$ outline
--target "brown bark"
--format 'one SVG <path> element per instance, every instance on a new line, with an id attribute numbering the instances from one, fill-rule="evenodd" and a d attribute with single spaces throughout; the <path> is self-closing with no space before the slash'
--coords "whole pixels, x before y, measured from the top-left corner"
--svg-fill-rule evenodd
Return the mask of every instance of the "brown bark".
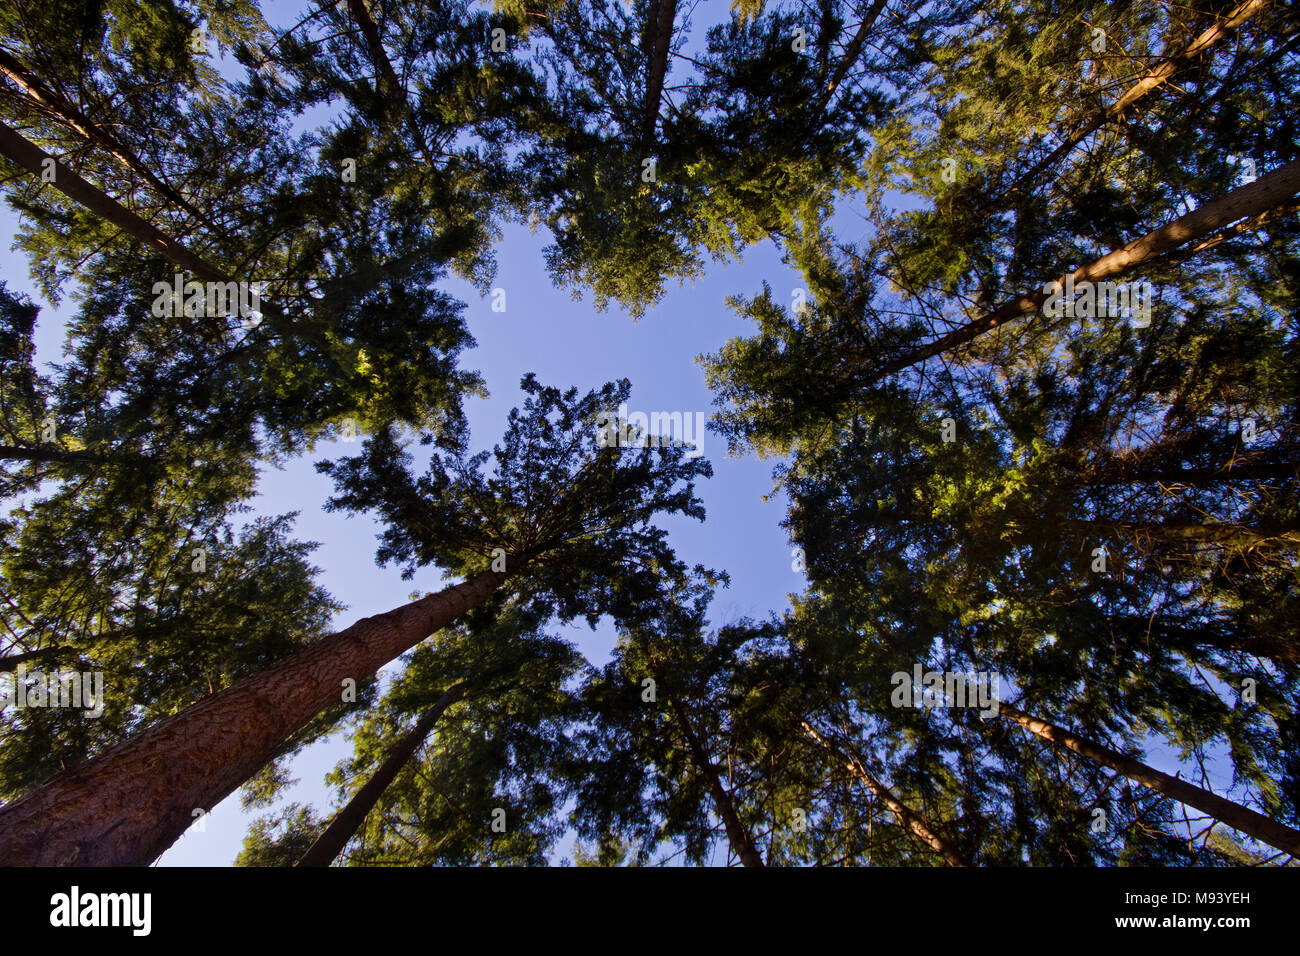
<path id="1" fill-rule="evenodd" d="M 651 32 L 652 44 L 649 61 L 645 106 L 644 137 L 647 143 L 653 140 L 658 117 L 663 85 L 666 74 L 676 8 L 676 0 L 659 0 L 654 23 Z"/>
<path id="2" fill-rule="evenodd" d="M 879 16 L 887 4 L 888 0 L 875 0 L 871 7 L 867 10 L 857 31 L 839 61 L 835 72 L 829 81 L 821 105 L 824 110 L 833 94 L 845 77 L 860 54 L 867 37 Z"/>
<path id="3" fill-rule="evenodd" d="M 1060 144 L 1018 177 L 1011 189 L 1018 190 L 1021 184 L 1033 179 L 1055 164 L 1083 139 L 1123 113 L 1145 95 L 1163 84 L 1178 70 L 1269 4 L 1270 0 L 1247 0 L 1238 6 L 1226 17 L 1205 30 L 1188 45 L 1164 58 L 1111 105 L 1095 112 Z"/>
<path id="4" fill-rule="evenodd" d="M 1257 179 L 1207 203 L 1200 207 L 1100 258 L 1056 279 L 1063 285 L 1072 276 L 1076 285 L 1083 282 L 1097 282 L 1119 276 L 1244 217 L 1256 216 L 1285 202 L 1300 191 L 1300 160 L 1294 160 Z M 896 359 L 874 365 L 868 374 L 859 378 L 858 383 L 863 386 L 874 384 L 901 370 L 964 345 L 1008 322 L 1041 309 L 1050 294 L 1040 290 L 1024 295 Z M 871 353 L 856 353 L 862 358 L 875 358 Z"/>
<path id="5" fill-rule="evenodd" d="M 765 865 L 747 830 L 741 821 L 728 792 L 723 787 L 718 773 L 695 734 L 685 713 L 674 698 L 670 698 L 669 703 L 697 769 L 704 775 L 718 813 L 724 824 L 730 846 L 745 867 L 761 867 Z"/>
<path id="6" fill-rule="evenodd" d="M 230 276 L 128 209 L 55 159 L 55 173 L 52 185 L 62 193 L 181 268 L 205 281 L 234 282 Z M 0 121 L 0 153 L 39 177 L 45 171 L 44 161 L 54 158 L 7 125 Z M 299 334 L 326 350 L 329 345 L 320 331 L 308 325 L 292 321 L 277 306 L 262 299 L 261 312 L 271 326 L 282 332 Z"/>
<path id="7" fill-rule="evenodd" d="M 886 786 L 871 775 L 856 756 L 846 756 L 835 746 L 821 736 L 806 720 L 802 725 L 808 735 L 837 759 L 844 761 L 844 766 L 866 786 L 895 816 L 905 828 L 943 858 L 952 867 L 967 867 L 971 864 L 947 841 L 932 830 L 918 814 L 898 800 Z"/>
<path id="8" fill-rule="evenodd" d="M 1062 728 L 1037 719 L 1009 705 L 998 702 L 999 715 L 1019 723 L 1034 734 L 1117 771 L 1140 785 L 1207 814 L 1217 820 L 1268 845 L 1300 859 L 1300 832 L 1188 782 L 1161 772 L 1149 766 Z"/>
<path id="9" fill-rule="evenodd" d="M 328 826 L 295 865 L 301 867 L 327 867 L 333 862 L 360 827 L 383 793 L 423 743 L 444 711 L 464 695 L 465 684 L 457 684 L 443 694 L 427 713 L 423 714 L 409 732 L 402 738 L 367 781 L 335 816 Z"/>
<path id="10" fill-rule="evenodd" d="M 194 809 L 210 810 L 264 765 L 288 738 L 340 697 L 345 678 L 359 681 L 485 600 L 506 578 L 505 572 L 484 571 L 464 582 L 382 614 L 362 620 L 211 696 L 80 766 L 59 774 L 31 794 L 0 808 L 0 865 L 144 865 L 156 858 L 192 824 Z"/>
<path id="11" fill-rule="evenodd" d="M 135 153 L 90 119 L 74 105 L 56 91 L 48 88 L 19 61 L 3 50 L 0 50 L 0 73 L 9 78 L 23 93 L 33 105 L 79 135 L 88 142 L 107 152 L 138 176 L 163 198 L 189 213 L 199 222 L 206 222 L 205 217 L 183 196 L 146 166 Z"/>

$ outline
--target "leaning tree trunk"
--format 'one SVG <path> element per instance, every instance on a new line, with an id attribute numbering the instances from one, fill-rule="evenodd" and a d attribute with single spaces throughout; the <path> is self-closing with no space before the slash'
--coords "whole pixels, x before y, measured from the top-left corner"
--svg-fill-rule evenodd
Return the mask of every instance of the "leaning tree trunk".
<path id="1" fill-rule="evenodd" d="M 1140 266 L 1225 227 L 1234 232 L 1232 224 L 1244 217 L 1257 217 L 1253 221 L 1262 222 L 1266 214 L 1300 192 L 1300 159 L 1293 160 L 1255 180 L 1209 202 L 1163 226 L 1090 263 L 1055 279 L 1063 285 L 1071 278 L 1076 285 L 1086 282 L 1094 283 L 1125 274 Z M 853 378 L 858 386 L 867 387 L 883 380 L 890 375 L 969 343 L 1011 321 L 1039 310 L 1049 297 L 1049 293 L 1040 289 L 1026 294 L 895 359 L 878 362 L 879 354 L 869 351 L 852 353 L 852 357 L 866 366 Z M 1215 243 L 1202 243 L 1206 249 Z"/>
<path id="2" fill-rule="evenodd" d="M 845 767 L 859 779 L 895 816 L 905 828 L 943 858 L 952 867 L 969 867 L 970 863 L 958 852 L 954 846 L 929 827 L 921 816 L 901 802 L 886 786 L 871 775 L 857 757 L 849 757 L 840 752 L 835 746 L 821 736 L 807 721 L 802 724 L 807 734 L 835 758 L 844 761 Z"/>
<path id="3" fill-rule="evenodd" d="M 205 281 L 228 282 L 236 281 L 222 270 L 119 203 L 4 123 L 0 121 L 0 153 L 39 177 L 51 163 L 54 175 L 51 185 L 71 199 L 174 264 Z M 262 300 L 261 312 L 271 327 L 282 333 L 302 336 L 329 354 L 329 344 L 322 331 L 308 323 L 295 322 L 273 303 Z"/>
<path id="4" fill-rule="evenodd" d="M 449 689 L 397 744 L 374 773 L 343 808 L 338 812 L 328 826 L 295 865 L 301 867 L 327 867 L 336 859 L 348 842 L 357 831 L 382 794 L 423 743 L 446 709 L 464 695 L 465 686 L 462 682 Z"/>
<path id="5" fill-rule="evenodd" d="M 199 701 L 170 718 L 76 768 L 60 773 L 34 792 L 0 809 L 0 865 L 145 865 L 157 857 L 193 823 L 264 766 L 288 738 L 328 706 L 339 701 L 347 680 L 359 681 L 482 602 L 502 584 L 506 572 L 485 571 L 466 581 L 385 613 L 362 620 L 299 651 L 284 660 Z"/>
<path id="6" fill-rule="evenodd" d="M 876 0 L 865 13 L 857 31 L 839 61 L 835 72 L 829 80 L 819 106 L 821 110 L 825 109 L 836 90 L 860 55 L 867 38 L 884 8 L 889 0 Z"/>
<path id="7" fill-rule="evenodd" d="M 196 222 L 212 228 L 212 223 L 188 200 L 151 170 L 134 151 L 119 141 L 101 126 L 95 123 L 57 91 L 44 85 L 37 76 L 7 52 L 0 50 L 0 73 L 10 79 L 23 93 L 34 108 L 49 115 L 90 143 L 106 151 L 147 184 L 161 197 L 194 217 Z"/>
<path id="8" fill-rule="evenodd" d="M 1055 164 L 1087 136 L 1120 117 L 1140 99 L 1169 80 L 1179 68 L 1191 62 L 1234 29 L 1245 22 L 1269 4 L 1272 0 L 1246 0 L 1224 18 L 1213 24 L 1186 46 L 1166 56 L 1161 60 L 1112 104 L 1093 113 L 1055 148 L 1018 177 L 1011 190 L 1018 190 L 1026 182 L 1035 178 Z"/>
<path id="9" fill-rule="evenodd" d="M 670 698 L 670 705 L 696 766 L 705 777 L 719 815 L 723 821 L 730 845 L 745 867 L 761 867 L 765 865 L 747 830 L 741 821 L 729 794 L 722 785 L 717 769 L 713 765 L 693 731 L 685 714 L 674 698 Z"/>
<path id="10" fill-rule="evenodd" d="M 654 24 L 650 34 L 650 41 L 643 134 L 647 147 L 653 140 L 658 119 L 663 87 L 672 40 L 672 34 L 677 4 L 676 0 L 659 0 L 656 9 Z"/>
<path id="11" fill-rule="evenodd" d="M 999 715 L 1013 720 L 1044 739 L 1060 745 L 1122 774 L 1147 788 L 1205 813 L 1228 826 L 1300 859 L 1300 832 L 1241 805 L 1218 796 L 1207 790 L 1159 771 L 1147 765 L 1064 729 L 1037 719 L 1011 706 L 998 702 Z"/>

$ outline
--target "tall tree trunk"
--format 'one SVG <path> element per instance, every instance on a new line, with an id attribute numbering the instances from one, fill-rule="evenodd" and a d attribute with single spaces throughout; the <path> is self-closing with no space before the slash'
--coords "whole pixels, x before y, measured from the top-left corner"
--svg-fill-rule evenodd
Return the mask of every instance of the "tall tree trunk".
<path id="1" fill-rule="evenodd" d="M 400 99 L 405 99 L 400 82 L 385 51 L 377 26 L 370 13 L 366 0 L 348 0 L 347 7 L 365 41 L 370 58 L 377 71 L 379 88 L 391 104 Z"/>
<path id="2" fill-rule="evenodd" d="M 1056 279 L 1063 286 L 1071 277 L 1075 284 L 1101 281 L 1120 275 L 1245 217 L 1255 216 L 1285 202 L 1300 191 L 1300 162 L 1298 158 L 1200 207 L 1100 258 Z M 877 383 L 892 374 L 964 345 L 1012 320 L 1039 310 L 1050 296 L 1041 289 L 1024 295 L 898 358 L 877 363 L 878 352 L 858 351 L 852 353 L 861 361 L 871 362 L 868 372 L 857 377 L 857 384 L 864 387 Z"/>
<path id="3" fill-rule="evenodd" d="M 72 169 L 54 160 L 54 178 L 50 184 L 73 200 L 197 277 L 212 281 L 230 281 L 229 277 L 182 244 L 172 239 L 79 176 Z M 0 153 L 40 177 L 54 158 L 7 125 L 0 121 Z"/>
<path id="4" fill-rule="evenodd" d="M 828 82 L 819 108 L 825 109 L 834 93 L 860 55 L 862 48 L 876 21 L 889 0 L 876 0 L 865 13 L 858 29 L 838 63 L 835 72 Z"/>
<path id="5" fill-rule="evenodd" d="M 1074 148 L 1078 143 L 1110 121 L 1119 117 L 1130 107 L 1149 92 L 1166 82 L 1178 69 L 1197 57 L 1234 29 L 1245 22 L 1269 4 L 1272 0 L 1246 0 L 1225 17 L 1205 30 L 1190 43 L 1165 57 L 1134 84 L 1110 106 L 1096 111 L 1049 153 L 1036 162 L 1031 168 L 1018 176 L 1011 189 L 1017 192 L 1022 184 L 1035 178 L 1054 165 Z"/>
<path id="6" fill-rule="evenodd" d="M 1100 536 L 1113 535 L 1139 539 L 1147 539 L 1181 545 L 1202 545 L 1228 547 L 1282 547 L 1300 545 L 1300 529 L 1283 525 L 1270 528 L 1262 528 L 1230 523 L 1153 522 L 1136 522 L 1076 519 L 1064 521 L 1065 526 L 1086 536 Z"/>
<path id="7" fill-rule="evenodd" d="M 414 120 L 405 89 L 398 77 L 385 50 L 377 25 L 370 13 L 368 0 L 348 0 L 348 9 L 363 37 L 368 53 L 377 73 L 377 85 L 384 101 L 389 124 L 395 125 L 405 122 L 407 129 L 419 148 L 421 157 L 427 163 L 431 162 L 429 147 Z"/>
<path id="8" fill-rule="evenodd" d="M 747 830 L 741 821 L 729 794 L 722 785 L 719 774 L 692 729 L 689 720 L 675 698 L 669 697 L 669 703 L 696 766 L 705 777 L 719 815 L 723 821 L 730 845 L 745 867 L 761 867 L 765 865 Z"/>
<path id="9" fill-rule="evenodd" d="M 1120 773 L 1147 788 L 1207 814 L 1217 820 L 1268 845 L 1300 858 L 1300 832 L 1204 789 L 1164 773 L 1111 749 L 1028 715 L 1010 705 L 998 702 L 999 715 L 1016 722 L 1044 739 L 1062 746 Z"/>
<path id="10" fill-rule="evenodd" d="M 89 143 L 107 152 L 144 181 L 161 197 L 193 216 L 197 222 L 211 226 L 207 219 L 177 190 L 158 176 L 129 148 L 87 117 L 74 105 L 56 91 L 45 86 L 38 77 L 7 52 L 0 50 L 0 73 L 7 77 L 18 87 L 37 110 L 49 115 Z"/>
<path id="11" fill-rule="evenodd" d="M 653 141 L 657 121 L 671 43 L 677 0 L 659 0 L 654 23 L 649 31 L 652 44 L 649 54 L 644 123 L 644 138 L 647 145 Z"/>
<path id="12" fill-rule="evenodd" d="M 898 800 L 886 786 L 871 775 L 856 756 L 847 756 L 834 745 L 822 737 L 806 720 L 802 724 L 807 734 L 835 758 L 844 762 L 844 766 L 866 786 L 895 816 L 905 828 L 943 858 L 952 867 L 967 867 L 971 864 L 958 852 L 954 846 L 931 829 L 921 816 Z"/>
<path id="13" fill-rule="evenodd" d="M 506 572 L 485 571 L 464 582 L 385 613 L 362 620 L 209 697 L 80 766 L 59 774 L 36 791 L 0 809 L 0 863 L 7 865 L 144 865 L 156 858 L 192 824 L 197 810 L 208 811 L 266 764 L 285 740 L 340 697 L 347 679 L 359 681 L 482 602 L 502 584 Z"/>
<path id="14" fill-rule="evenodd" d="M 176 265 L 204 281 L 227 282 L 236 280 L 125 207 L 71 170 L 7 125 L 0 121 L 0 153 L 40 177 L 47 167 L 47 160 L 54 162 L 55 176 L 50 184 L 73 200 Z M 283 333 L 301 335 L 328 352 L 329 345 L 320 330 L 310 325 L 291 320 L 274 303 L 261 301 L 261 312 L 271 326 Z"/>
<path id="15" fill-rule="evenodd" d="M 382 794 L 423 743 L 445 710 L 464 695 L 466 685 L 462 682 L 449 689 L 396 745 L 374 773 L 335 816 L 328 826 L 295 865 L 301 867 L 327 867 L 336 859 L 348 842 L 357 831 Z"/>

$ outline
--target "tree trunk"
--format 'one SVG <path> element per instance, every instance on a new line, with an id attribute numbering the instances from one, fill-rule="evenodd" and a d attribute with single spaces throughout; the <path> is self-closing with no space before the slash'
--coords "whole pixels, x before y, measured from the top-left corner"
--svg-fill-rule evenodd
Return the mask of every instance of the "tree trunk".
<path id="1" fill-rule="evenodd" d="M 8 77 L 39 110 L 46 113 L 90 143 L 106 151 L 145 182 L 162 198 L 174 204 L 195 218 L 196 222 L 211 226 L 207 220 L 185 197 L 149 169 L 135 153 L 94 122 L 56 91 L 48 88 L 19 61 L 0 49 L 0 73 Z"/>
<path id="2" fill-rule="evenodd" d="M 1087 537 L 1114 535 L 1137 539 L 1146 539 L 1181 545 L 1200 545 L 1224 547 L 1280 547 L 1300 545 L 1300 529 L 1283 525 L 1270 528 L 1263 528 L 1220 522 L 1202 523 L 1180 522 L 1136 522 L 1076 519 L 1064 521 L 1065 526 Z"/>
<path id="3" fill-rule="evenodd" d="M 1018 177 L 1011 189 L 1017 192 L 1023 183 L 1033 179 L 1055 164 L 1087 136 L 1099 129 L 1107 122 L 1115 119 L 1146 94 L 1164 83 L 1182 66 L 1198 56 L 1215 43 L 1269 4 L 1270 0 L 1245 0 L 1226 17 L 1204 31 L 1188 45 L 1164 58 L 1109 107 L 1096 111 L 1060 144 Z"/>
<path id="4" fill-rule="evenodd" d="M 888 0 L 876 0 L 865 14 L 857 31 L 838 63 L 835 72 L 828 83 L 819 108 L 824 109 L 860 54 L 867 37 L 879 16 L 887 4 Z"/>
<path id="5" fill-rule="evenodd" d="M 398 77 L 385 50 L 377 25 L 370 14 L 367 0 L 348 0 L 348 9 L 363 36 L 369 56 L 377 72 L 377 86 L 385 101 L 385 110 L 389 124 L 397 125 L 405 121 L 407 129 L 419 148 L 421 157 L 427 163 L 431 162 L 430 150 L 421 132 L 415 124 L 404 87 Z"/>
<path id="6" fill-rule="evenodd" d="M 423 743 L 445 710 L 464 695 L 465 686 L 462 682 L 449 689 L 397 744 L 369 779 L 337 814 L 328 826 L 295 865 L 301 867 L 327 867 L 334 861 L 359 828 L 382 794 Z"/>
<path id="7" fill-rule="evenodd" d="M 1062 746 L 1120 773 L 1147 788 L 1205 813 L 1228 826 L 1300 859 L 1300 832 L 1188 782 L 1163 773 L 1145 764 L 1056 726 L 1034 718 L 1000 701 L 997 705 L 1000 715 L 1013 720 L 1044 739 Z"/>
<path id="8" fill-rule="evenodd" d="M 364 619 L 203 700 L 80 766 L 59 774 L 34 792 L 0 809 L 0 863 L 7 865 L 144 865 L 156 858 L 193 823 L 196 811 L 208 811 L 266 764 L 285 740 L 339 698 L 348 678 L 358 682 L 486 599 L 506 578 L 505 572 L 484 571 L 464 582 L 382 614 Z"/>
<path id="9" fill-rule="evenodd" d="M 952 867 L 967 867 L 971 864 L 947 841 L 930 829 L 919 815 L 897 799 L 888 788 L 869 773 L 857 757 L 847 757 L 832 744 L 823 738 L 806 720 L 802 725 L 809 736 L 836 758 L 844 761 L 845 767 L 859 779 L 895 816 L 904 827 L 942 857 Z"/>
<path id="10" fill-rule="evenodd" d="M 652 41 L 649 59 L 645 106 L 644 135 L 645 142 L 649 144 L 654 138 L 663 86 L 666 73 L 676 9 L 676 0 L 659 0 L 655 20 L 650 33 Z"/>
<path id="11" fill-rule="evenodd" d="M 182 244 L 126 208 L 4 123 L 0 121 L 0 153 L 40 177 L 47 167 L 46 160 L 54 161 L 55 176 L 50 184 L 73 200 L 179 267 L 206 281 L 229 282 L 233 279 Z M 263 299 L 261 303 L 261 312 L 271 326 L 281 332 L 301 335 L 328 352 L 328 343 L 319 329 L 290 320 L 279 308 Z"/>
<path id="12" fill-rule="evenodd" d="M 1285 202 L 1300 191 L 1300 162 L 1298 158 L 1253 181 L 1209 202 L 1195 210 L 1056 280 L 1064 285 L 1071 276 L 1075 284 L 1100 281 L 1124 274 L 1175 249 L 1245 217 L 1255 216 Z M 858 377 L 859 387 L 870 386 L 897 372 L 966 344 L 1008 322 L 1040 309 L 1050 294 L 1040 289 L 1004 304 L 997 309 L 895 359 L 876 364 L 865 374 Z M 857 358 L 874 361 L 878 353 L 856 352 Z"/>
<path id="13" fill-rule="evenodd" d="M 765 865 L 747 830 L 740 820 L 730 796 L 722 785 L 717 769 L 713 765 L 693 731 L 687 717 L 674 698 L 670 698 L 669 703 L 696 766 L 705 777 L 719 815 L 723 821 L 730 845 L 745 867 L 761 867 Z"/>

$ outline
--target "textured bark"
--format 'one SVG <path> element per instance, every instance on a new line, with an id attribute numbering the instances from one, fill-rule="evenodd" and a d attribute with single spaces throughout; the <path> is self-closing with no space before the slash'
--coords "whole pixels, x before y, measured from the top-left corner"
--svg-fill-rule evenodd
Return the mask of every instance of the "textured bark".
<path id="1" fill-rule="evenodd" d="M 952 867 L 967 867 L 971 864 L 947 841 L 932 830 L 925 822 L 921 816 L 898 800 L 886 786 L 871 775 L 856 757 L 847 756 L 825 739 L 808 722 L 802 722 L 806 733 L 837 759 L 844 761 L 844 766 L 866 786 L 895 816 L 905 828 L 943 858 Z"/>
<path id="2" fill-rule="evenodd" d="M 438 720 L 449 706 L 462 698 L 465 690 L 465 684 L 457 684 L 443 694 L 427 713 L 423 714 L 409 732 L 402 738 L 367 781 L 335 816 L 328 826 L 295 865 L 302 867 L 327 867 L 336 859 L 351 838 L 358 830 L 383 793 L 424 742 Z"/>
<path id="3" fill-rule="evenodd" d="M 1033 179 L 1059 161 L 1083 139 L 1123 113 L 1146 94 L 1165 83 L 1178 70 L 1268 5 L 1272 0 L 1246 0 L 1224 18 L 1207 29 L 1185 47 L 1167 56 L 1132 86 L 1109 107 L 1096 111 L 1058 146 L 1018 177 L 1013 189 L 1019 189 L 1021 184 Z"/>
<path id="4" fill-rule="evenodd" d="M 719 815 L 723 821 L 730 845 L 745 867 L 761 867 L 765 865 L 747 830 L 741 821 L 729 794 L 722 785 L 718 771 L 713 765 L 695 734 L 686 715 L 675 699 L 670 698 L 669 703 L 697 768 L 705 777 Z"/>
<path id="5" fill-rule="evenodd" d="M 1229 192 L 1104 256 L 1057 279 L 1063 286 L 1071 276 L 1076 285 L 1083 282 L 1097 282 L 1119 276 L 1244 217 L 1256 216 L 1285 202 L 1300 192 L 1300 160 L 1293 160 L 1254 181 Z M 1040 290 L 1024 295 L 898 358 L 876 364 L 873 353 L 857 352 L 858 359 L 873 360 L 869 373 L 858 377 L 858 385 L 865 386 L 875 384 L 892 374 L 964 345 L 1008 322 L 1041 309 L 1050 294 Z"/>
<path id="6" fill-rule="evenodd" d="M 998 703 L 999 715 L 1019 723 L 1034 734 L 1117 771 L 1140 785 L 1205 813 L 1217 820 L 1268 845 L 1300 859 L 1300 832 L 1202 788 L 1159 771 L 1149 766 L 1062 728 L 1040 720 L 1004 703 Z"/>
<path id="7" fill-rule="evenodd" d="M 138 176 L 163 198 L 189 213 L 199 222 L 207 223 L 205 217 L 181 194 L 149 169 L 134 152 L 86 116 L 74 105 L 56 91 L 48 88 L 20 62 L 5 51 L 0 50 L 0 72 L 20 89 L 33 106 L 75 132 L 85 140 L 107 152 Z"/>
<path id="8" fill-rule="evenodd" d="M 651 32 L 652 44 L 649 61 L 645 106 L 644 135 L 647 144 L 653 139 L 658 118 L 663 85 L 666 74 L 676 8 L 676 0 L 659 0 L 654 24 Z"/>
<path id="9" fill-rule="evenodd" d="M 340 700 L 345 679 L 361 680 L 486 599 L 505 579 L 505 572 L 485 571 L 462 583 L 380 615 L 368 617 L 211 696 L 82 765 L 60 774 L 32 793 L 0 809 L 0 865 L 144 865 L 156 858 L 194 822 L 194 810 L 208 811 L 264 766 L 283 742 L 324 709 Z"/>

